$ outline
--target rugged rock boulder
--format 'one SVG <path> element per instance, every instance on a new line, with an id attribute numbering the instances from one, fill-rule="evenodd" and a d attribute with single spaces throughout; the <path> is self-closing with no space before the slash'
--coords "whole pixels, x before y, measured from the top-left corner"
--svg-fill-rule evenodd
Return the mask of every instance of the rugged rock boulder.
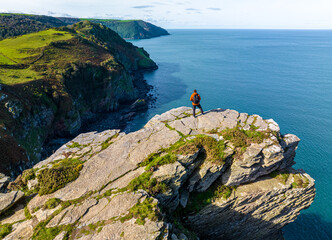
<path id="1" fill-rule="evenodd" d="M 281 228 L 290 222 L 294 221 L 302 209 L 308 208 L 313 201 L 315 194 L 314 180 L 302 170 L 296 170 L 292 168 L 294 158 L 299 139 L 293 134 L 281 135 L 278 124 L 271 120 L 265 120 L 257 115 L 250 115 L 232 110 L 217 109 L 209 111 L 195 118 L 191 116 L 191 108 L 181 107 L 153 117 L 140 131 L 127 134 L 112 130 L 99 133 L 95 132 L 80 135 L 62 147 L 50 157 L 26 171 L 9 185 L 12 190 L 6 196 L 20 190 L 25 192 L 25 203 L 20 207 L 13 205 L 1 219 L 1 231 L 4 239 L 193 239 L 282 239 Z"/>

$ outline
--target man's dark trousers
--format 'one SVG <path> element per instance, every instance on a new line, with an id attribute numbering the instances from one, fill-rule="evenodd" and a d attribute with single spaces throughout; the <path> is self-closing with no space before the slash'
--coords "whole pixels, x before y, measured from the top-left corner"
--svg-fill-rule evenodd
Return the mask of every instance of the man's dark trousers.
<path id="1" fill-rule="evenodd" d="M 204 113 L 202 108 L 200 104 L 196 105 L 193 105 L 193 115 L 195 118 L 195 113 L 196 107 L 198 107 L 203 115 L 203 113 Z"/>

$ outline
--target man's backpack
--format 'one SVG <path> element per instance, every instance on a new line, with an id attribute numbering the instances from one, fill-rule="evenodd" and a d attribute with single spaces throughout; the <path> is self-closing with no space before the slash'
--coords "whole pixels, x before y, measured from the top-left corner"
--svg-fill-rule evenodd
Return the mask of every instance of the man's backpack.
<path id="1" fill-rule="evenodd" d="M 193 100 L 194 105 L 195 104 L 199 104 L 199 97 L 197 93 L 195 96 L 194 94 Z"/>

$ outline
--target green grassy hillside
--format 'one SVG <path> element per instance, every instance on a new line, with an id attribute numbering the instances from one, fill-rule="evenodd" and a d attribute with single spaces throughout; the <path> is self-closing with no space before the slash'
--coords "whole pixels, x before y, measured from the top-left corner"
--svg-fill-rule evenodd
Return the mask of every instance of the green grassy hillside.
<path id="1" fill-rule="evenodd" d="M 31 63 L 35 62 L 45 54 L 44 48 L 53 42 L 60 41 L 68 40 L 74 37 L 74 35 L 70 33 L 65 31 L 61 31 L 54 29 L 51 29 L 39 32 L 21 36 L 16 38 L 11 38 L 0 41 L 0 83 L 9 84 L 16 84 L 38 79 L 42 78 L 41 72 L 36 72 L 33 67 L 29 66 Z M 14 68 L 1 68 L 1 65 L 12 65 Z M 27 66 L 16 67 L 14 66 L 20 64 Z"/>
<path id="2" fill-rule="evenodd" d="M 71 39 L 73 36 L 72 34 L 65 31 L 60 31 L 53 29 L 43 31 L 39 32 L 21 36 L 21 37 L 10 39 L 6 39 L 0 42 L 0 54 L 13 62 L 9 64 L 13 64 L 22 63 L 22 64 L 29 63 L 35 61 L 42 51 L 42 48 L 48 45 L 52 42 Z M 0 61 L 0 65 L 3 64 L 7 64 Z"/>
<path id="3" fill-rule="evenodd" d="M 138 98 L 137 81 L 132 75 L 138 71 L 156 68 L 156 64 L 150 59 L 148 54 L 142 48 L 138 48 L 122 39 L 118 34 L 103 25 L 84 21 L 70 26 L 51 29 L 7 39 L 0 41 L 0 172 L 12 171 L 17 165 L 26 166 L 39 160 L 44 141 L 50 136 L 60 136 L 74 134 L 80 127 L 85 114 L 116 110 L 121 102 L 133 101 Z"/>

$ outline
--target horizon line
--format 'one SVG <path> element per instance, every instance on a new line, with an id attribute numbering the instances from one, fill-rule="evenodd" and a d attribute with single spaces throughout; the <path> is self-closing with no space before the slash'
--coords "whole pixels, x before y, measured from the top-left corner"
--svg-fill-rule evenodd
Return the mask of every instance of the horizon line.
<path id="1" fill-rule="evenodd" d="M 328 31 L 332 31 L 332 28 L 164 28 L 167 30 L 316 30 L 321 31 L 319 30 Z"/>

